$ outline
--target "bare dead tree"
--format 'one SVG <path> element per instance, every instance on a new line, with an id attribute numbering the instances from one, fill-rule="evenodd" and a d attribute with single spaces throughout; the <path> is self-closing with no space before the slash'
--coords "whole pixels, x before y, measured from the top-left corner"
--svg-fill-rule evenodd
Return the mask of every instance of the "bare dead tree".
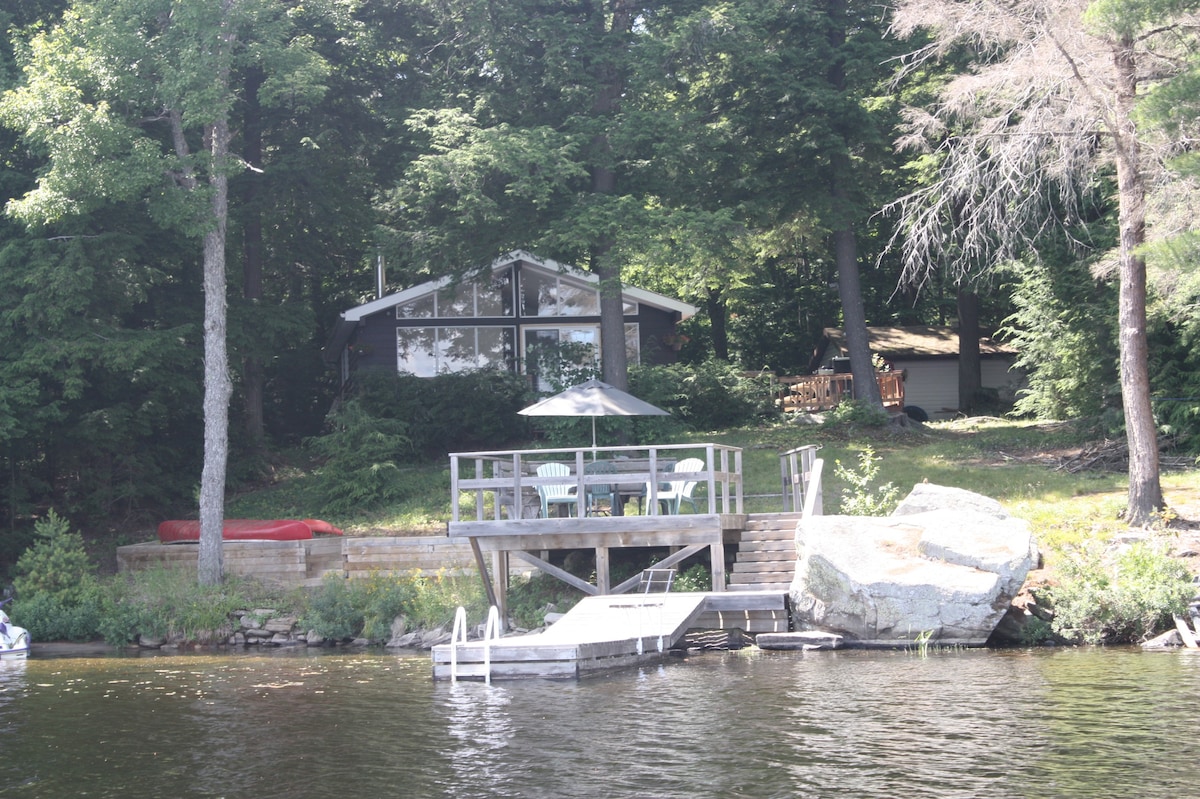
<path id="1" fill-rule="evenodd" d="M 920 286 L 935 269 L 964 277 L 1031 253 L 1049 231 L 1070 233 L 1089 194 L 1096 190 L 1097 170 L 1116 167 L 1121 244 L 1116 259 L 1120 280 L 1121 382 L 1130 455 L 1128 521 L 1143 524 L 1163 505 L 1149 388 L 1146 328 L 1146 265 L 1142 252 L 1153 189 L 1166 184 L 1164 155 L 1170 146 L 1134 123 L 1134 107 L 1145 86 L 1178 74 L 1200 27 L 1199 3 L 1180 3 L 1161 19 L 1121 18 L 1124 9 L 1078 0 L 898 0 L 892 30 L 903 37 L 924 29 L 932 35 L 928 44 L 905 58 L 902 75 L 964 47 L 974 56 L 974 69 L 948 82 L 934 107 L 908 111 L 906 136 L 897 144 L 929 153 L 936 178 L 885 209 L 900 219 L 892 245 L 902 252 L 905 281 Z"/>

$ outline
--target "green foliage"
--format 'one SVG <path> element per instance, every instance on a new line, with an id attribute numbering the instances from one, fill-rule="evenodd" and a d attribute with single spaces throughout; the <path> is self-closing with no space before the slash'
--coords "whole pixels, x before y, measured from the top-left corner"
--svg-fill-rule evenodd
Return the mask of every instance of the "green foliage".
<path id="1" fill-rule="evenodd" d="M 547 606 L 553 606 L 557 612 L 566 612 L 577 603 L 583 596 L 582 592 L 545 573 L 537 572 L 530 577 L 512 581 L 508 594 L 508 611 L 515 624 L 526 629 L 540 628 L 544 623 L 544 616 Z"/>
<path id="2" fill-rule="evenodd" d="M 1150 331 L 1150 374 L 1155 400 L 1154 409 L 1160 432 L 1173 439 L 1176 447 L 1185 452 L 1200 455 L 1200 317 L 1180 326 L 1157 317 L 1152 323 Z"/>
<path id="3" fill-rule="evenodd" d="M 1018 350 L 1015 366 L 1025 372 L 1029 382 L 1016 401 L 1014 411 L 1041 419 L 1065 419 L 1099 415 L 1105 408 L 1119 404 L 1115 326 L 1115 288 L 1091 277 L 1088 262 L 1064 256 L 1054 262 L 1022 263 L 1013 288 L 1014 313 L 1006 320 L 1002 335 Z"/>
<path id="4" fill-rule="evenodd" d="M 697 563 L 678 573 L 672 585 L 672 590 L 680 592 L 709 592 L 712 584 L 711 572 L 705 564 Z"/>
<path id="5" fill-rule="evenodd" d="M 85 641 L 94 639 L 100 631 L 103 620 L 101 597 L 98 582 L 90 580 L 68 601 L 51 594 L 39 593 L 20 598 L 14 605 L 12 617 L 28 630 L 33 641 Z"/>
<path id="6" fill-rule="evenodd" d="M 309 445 L 314 452 L 325 459 L 320 471 L 321 495 L 322 506 L 327 513 L 337 514 L 397 501 L 402 497 L 400 471 L 396 462 L 409 450 L 408 425 L 400 419 L 380 417 L 372 414 L 363 400 L 356 397 L 346 401 L 331 416 L 329 433 L 310 440 Z"/>
<path id="7" fill-rule="evenodd" d="M 176 569 L 151 569 L 118 575 L 108 582 L 102 594 L 102 612 L 96 631 L 111 645 L 125 645 L 141 635 L 157 638 L 207 642 L 222 640 L 231 635 L 233 614 L 239 610 L 277 605 L 280 598 L 256 582 L 228 575 L 220 585 L 200 585 L 192 571 Z"/>
<path id="8" fill-rule="evenodd" d="M 364 626 L 365 612 L 362 603 L 356 595 L 352 582 L 338 574 L 328 573 L 323 579 L 320 587 L 309 595 L 304 620 L 305 626 L 325 638 L 336 640 L 347 640 L 353 638 Z"/>
<path id="9" fill-rule="evenodd" d="M 484 619 L 487 606 L 477 577 L 453 576 L 440 572 L 430 578 L 414 574 L 407 577 L 374 572 L 366 578 L 346 579 L 337 575 L 327 575 L 319 588 L 308 596 L 303 623 L 324 637 L 339 640 L 363 637 L 375 641 L 387 641 L 395 617 L 404 616 L 411 627 L 427 629 L 452 623 L 458 606 L 466 607 L 469 618 Z"/>
<path id="10" fill-rule="evenodd" d="M 72 531 L 68 522 L 51 509 L 46 517 L 37 521 L 34 528 L 36 539 L 34 544 L 21 555 L 16 564 L 16 575 L 13 582 L 14 588 L 21 603 L 32 599 L 37 596 L 46 597 L 64 607 L 73 608 L 82 605 L 95 585 L 95 567 L 88 557 L 82 536 Z"/>
<path id="11" fill-rule="evenodd" d="M 1196 587 L 1184 564 L 1168 555 L 1165 547 L 1154 543 L 1138 542 L 1122 549 L 1113 557 L 1108 557 L 1094 542 L 1073 552 L 1060 565 L 1060 583 L 1050 591 L 1055 616 L 1052 623 L 1054 633 L 1090 644 L 1140 642 L 1171 625 L 1172 614 L 1182 613 L 1196 593 Z"/>
<path id="12" fill-rule="evenodd" d="M 834 475 L 846 485 L 841 492 L 840 513 L 847 515 L 870 516 L 885 516 L 895 508 L 899 500 L 899 489 L 891 482 L 876 486 L 880 468 L 880 459 L 876 457 L 873 449 L 868 445 L 859 454 L 859 464 L 857 470 L 844 467 L 840 459 L 835 460 Z"/>
<path id="13" fill-rule="evenodd" d="M 886 426 L 889 422 L 889 415 L 883 408 L 861 400 L 845 400 L 826 413 L 824 417 L 823 426 L 829 428 L 845 427 L 852 428 L 876 428 Z"/>
<path id="14" fill-rule="evenodd" d="M 642 366 L 630 369 L 629 380 L 630 392 L 650 403 L 670 412 L 670 417 L 645 417 L 636 419 L 638 441 L 651 441 L 658 435 L 669 434 L 680 422 L 693 430 L 708 431 L 754 423 L 776 415 L 769 376 L 745 376 L 732 365 L 721 360 L 711 359 L 697 365 Z"/>
<path id="15" fill-rule="evenodd" d="M 354 392 L 330 417 L 328 433 L 308 440 L 307 446 L 324 460 L 320 473 L 322 511 L 337 516 L 400 501 L 409 490 L 408 464 L 431 459 L 442 459 L 448 452 L 501 448 L 527 432 L 524 418 L 516 413 L 531 400 L 524 378 L 495 370 L 478 370 L 426 378 L 379 371 L 361 374 Z"/>

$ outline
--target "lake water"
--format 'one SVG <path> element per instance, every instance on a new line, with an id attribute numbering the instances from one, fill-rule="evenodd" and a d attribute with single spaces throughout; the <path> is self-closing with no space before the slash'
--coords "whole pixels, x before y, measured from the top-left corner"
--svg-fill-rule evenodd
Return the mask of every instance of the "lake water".
<path id="1" fill-rule="evenodd" d="M 0 663 L 0 796 L 57 799 L 64 797 L 368 797 L 1186 797 L 1200 794 L 1196 707 L 1200 689 L 1200 656 L 1193 652 L 1141 652 L 1132 648 L 1014 651 L 772 653 L 755 650 L 700 654 L 577 682 L 433 683 L 428 656 L 347 653 L 32 659 L 22 664 Z"/>

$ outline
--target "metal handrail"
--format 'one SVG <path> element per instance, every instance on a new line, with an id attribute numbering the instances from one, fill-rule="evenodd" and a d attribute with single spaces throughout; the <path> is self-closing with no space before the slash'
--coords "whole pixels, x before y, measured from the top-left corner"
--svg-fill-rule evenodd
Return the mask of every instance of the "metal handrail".
<path id="1" fill-rule="evenodd" d="M 451 683 L 457 682 L 457 648 L 459 643 L 461 630 L 461 641 L 464 646 L 467 642 L 466 619 L 466 612 L 465 607 L 459 606 L 456 611 L 450 645 L 450 663 Z"/>

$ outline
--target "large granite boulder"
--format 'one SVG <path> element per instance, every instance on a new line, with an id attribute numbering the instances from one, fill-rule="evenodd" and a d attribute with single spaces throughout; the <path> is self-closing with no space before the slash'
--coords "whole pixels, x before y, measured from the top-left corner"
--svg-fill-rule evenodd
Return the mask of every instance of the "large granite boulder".
<path id="1" fill-rule="evenodd" d="M 1007 516 L 996 501 L 959 489 L 920 484 L 891 517 L 817 516 L 800 521 L 796 535 L 798 562 L 790 593 L 797 628 L 840 633 L 851 646 L 902 646 L 912 644 L 919 638 L 943 645 L 981 646 L 986 642 L 1039 557 L 1028 523 Z"/>

